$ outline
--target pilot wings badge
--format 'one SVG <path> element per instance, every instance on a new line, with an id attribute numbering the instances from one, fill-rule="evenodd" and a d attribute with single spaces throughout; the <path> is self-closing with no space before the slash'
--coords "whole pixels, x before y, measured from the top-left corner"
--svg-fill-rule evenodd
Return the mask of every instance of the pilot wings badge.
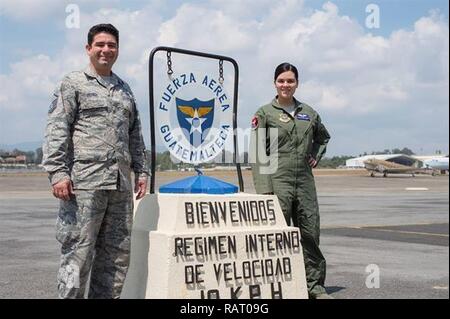
<path id="1" fill-rule="evenodd" d="M 202 101 L 196 98 L 192 100 L 188 101 L 176 98 L 176 105 L 178 122 L 185 136 L 192 146 L 196 148 L 200 146 L 204 142 L 213 123 L 214 115 L 214 99 L 206 101 Z"/>

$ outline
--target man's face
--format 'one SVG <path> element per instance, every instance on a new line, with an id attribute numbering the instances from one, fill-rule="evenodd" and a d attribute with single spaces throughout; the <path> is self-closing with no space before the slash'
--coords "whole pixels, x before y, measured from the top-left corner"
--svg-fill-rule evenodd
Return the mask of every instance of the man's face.
<path id="1" fill-rule="evenodd" d="M 116 38 L 112 34 L 102 32 L 95 35 L 91 45 L 86 45 L 86 50 L 92 64 L 96 70 L 106 71 L 110 71 L 118 56 L 118 46 Z"/>

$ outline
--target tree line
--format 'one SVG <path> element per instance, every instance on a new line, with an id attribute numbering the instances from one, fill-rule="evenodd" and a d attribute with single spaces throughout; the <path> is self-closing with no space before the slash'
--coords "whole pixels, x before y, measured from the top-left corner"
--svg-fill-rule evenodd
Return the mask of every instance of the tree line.
<path id="1" fill-rule="evenodd" d="M 191 164 L 177 162 L 173 160 L 168 150 L 156 154 L 156 169 L 161 171 L 170 170 L 175 170 L 192 168 L 195 166 Z M 26 157 L 26 164 L 34 164 L 36 165 L 41 164 L 43 155 L 42 148 L 41 146 L 34 151 L 24 151 L 16 149 L 12 151 L 8 151 L 0 149 L 0 157 L 6 158 L 7 157 L 13 157 L 23 155 Z M 349 156 L 345 155 L 343 156 L 323 157 L 317 168 L 336 168 L 344 166 L 347 160 L 357 156 Z M 395 154 L 416 155 L 411 149 L 405 147 L 401 148 L 387 149 L 380 151 L 365 152 L 358 156 L 391 154 Z M 222 154 L 222 161 L 218 162 L 214 161 L 203 164 L 199 166 L 203 168 L 208 168 L 216 166 L 218 164 L 222 166 L 233 166 L 234 164 L 230 163 L 229 159 L 233 158 L 232 153 L 225 150 Z M 246 166 L 249 165 L 249 157 L 247 152 L 244 152 L 238 159 L 242 165 Z M 148 149 L 146 152 L 148 164 L 150 163 L 150 152 Z M 441 150 L 437 150 L 435 154 L 441 154 Z M 225 159 L 229 160 L 226 164 Z"/>
<path id="2" fill-rule="evenodd" d="M 24 151 L 17 149 L 13 149 L 12 151 L 8 151 L 1 149 L 0 150 L 0 157 L 4 158 L 21 156 L 21 155 L 25 156 L 25 164 L 34 164 L 36 165 L 41 164 L 43 156 L 42 147 L 38 147 L 35 151 Z"/>

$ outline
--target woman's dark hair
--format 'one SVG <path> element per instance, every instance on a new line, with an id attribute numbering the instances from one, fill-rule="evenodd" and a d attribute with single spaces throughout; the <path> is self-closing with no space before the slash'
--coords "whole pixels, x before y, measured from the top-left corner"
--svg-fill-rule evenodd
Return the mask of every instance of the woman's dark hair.
<path id="1" fill-rule="evenodd" d="M 87 38 L 88 42 L 88 45 L 91 45 L 96 34 L 104 32 L 112 35 L 116 38 L 117 44 L 118 46 L 119 42 L 119 31 L 111 24 L 97 24 L 90 28 Z"/>
<path id="2" fill-rule="evenodd" d="M 298 71 L 296 67 L 289 63 L 285 62 L 277 66 L 276 70 L 275 68 L 274 81 L 275 81 L 280 74 L 288 71 L 292 71 L 295 75 L 296 80 L 298 83 Z"/>

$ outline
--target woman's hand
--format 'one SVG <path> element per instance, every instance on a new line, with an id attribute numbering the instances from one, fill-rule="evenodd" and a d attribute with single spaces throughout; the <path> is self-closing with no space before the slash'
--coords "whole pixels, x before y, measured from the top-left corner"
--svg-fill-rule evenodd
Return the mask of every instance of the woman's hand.
<path id="1" fill-rule="evenodd" d="M 315 158 L 310 155 L 309 154 L 308 163 L 309 164 L 311 168 L 315 168 L 317 166 L 317 162 Z"/>

